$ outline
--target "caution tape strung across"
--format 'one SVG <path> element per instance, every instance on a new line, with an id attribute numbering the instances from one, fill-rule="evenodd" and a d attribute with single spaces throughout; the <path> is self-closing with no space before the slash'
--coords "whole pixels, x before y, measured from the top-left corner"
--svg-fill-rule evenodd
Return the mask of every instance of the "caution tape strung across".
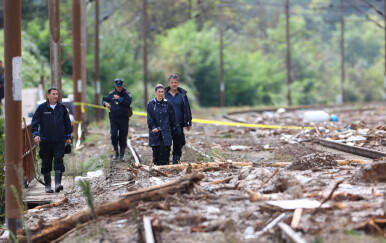
<path id="1" fill-rule="evenodd" d="M 259 128 L 282 129 L 295 129 L 299 130 L 303 129 L 307 129 L 311 130 L 315 128 L 312 127 L 292 126 L 271 125 L 261 124 L 251 124 L 245 123 L 231 122 L 217 121 L 213 120 L 197 119 L 192 119 L 193 124 L 194 123 L 207 124 L 215 125 L 230 126 L 242 127 Z M 93 104 L 89 104 L 81 102 L 74 102 L 75 107 L 76 106 L 81 106 L 81 110 L 83 114 L 85 111 L 84 106 L 87 106 L 102 109 L 109 110 L 109 109 L 103 106 Z M 143 112 L 133 111 L 134 116 L 135 115 L 142 116 L 147 116 L 147 112 Z"/>

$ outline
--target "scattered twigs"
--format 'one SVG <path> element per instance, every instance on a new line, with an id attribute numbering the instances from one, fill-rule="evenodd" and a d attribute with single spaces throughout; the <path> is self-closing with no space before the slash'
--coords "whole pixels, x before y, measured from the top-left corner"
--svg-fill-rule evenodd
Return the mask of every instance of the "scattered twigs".
<path id="1" fill-rule="evenodd" d="M 177 169 L 181 171 L 183 170 L 190 165 L 192 166 L 192 169 L 202 169 L 207 167 L 220 166 L 226 168 L 233 165 L 236 166 L 252 166 L 255 164 L 252 162 L 206 162 L 204 163 L 184 163 L 171 165 L 155 166 L 155 168 L 160 169 Z"/>
<path id="2" fill-rule="evenodd" d="M 358 228 L 360 229 L 364 229 L 367 225 L 379 232 L 382 236 L 386 238 L 386 231 L 385 231 L 377 224 L 386 224 L 386 217 L 382 218 L 379 218 L 371 217 L 361 224 Z"/>
<path id="3" fill-rule="evenodd" d="M 278 226 L 281 230 L 284 235 L 284 238 L 289 238 L 290 242 L 301 243 L 305 243 L 308 241 L 306 241 L 299 236 L 295 231 L 291 229 L 291 227 L 287 225 L 287 224 L 283 222 L 279 222 L 278 225 Z"/>
<path id="4" fill-rule="evenodd" d="M 273 178 L 279 171 L 279 169 L 277 169 L 268 179 L 263 182 L 262 181 L 261 188 L 263 186 Z"/>
<path id="5" fill-rule="evenodd" d="M 335 185 L 328 196 L 328 197 L 323 200 L 318 208 L 319 209 L 321 208 L 324 203 L 331 199 L 332 196 L 334 192 L 338 189 L 340 184 L 344 182 L 344 179 L 340 181 L 335 184 Z"/>
<path id="6" fill-rule="evenodd" d="M 223 162 L 226 162 L 226 160 L 219 155 L 213 150 L 212 151 L 216 156 L 217 157 Z"/>
<path id="7" fill-rule="evenodd" d="M 152 176 L 159 175 L 163 176 L 168 177 L 168 175 L 161 171 L 153 167 L 151 167 L 137 163 L 133 164 L 132 163 L 132 168 L 127 168 L 127 171 L 134 171 L 131 169 L 139 169 L 148 173 L 152 175 Z"/>
<path id="8" fill-rule="evenodd" d="M 214 185 L 216 184 L 227 183 L 232 179 L 233 179 L 233 177 L 229 177 L 227 178 L 226 178 L 210 182 L 209 183 L 209 184 Z"/>
<path id="9" fill-rule="evenodd" d="M 63 204 L 68 202 L 68 198 L 66 197 L 61 200 L 57 202 L 43 205 L 39 206 L 38 206 L 32 209 L 39 209 L 48 208 L 57 207 Z M 23 212 L 26 213 L 29 211 L 27 210 L 25 211 Z"/>

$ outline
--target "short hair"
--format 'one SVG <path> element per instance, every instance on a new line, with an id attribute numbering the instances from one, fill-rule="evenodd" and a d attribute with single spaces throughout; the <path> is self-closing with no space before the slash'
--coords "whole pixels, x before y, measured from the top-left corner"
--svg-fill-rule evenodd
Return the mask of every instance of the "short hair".
<path id="1" fill-rule="evenodd" d="M 169 82 L 171 79 L 175 79 L 175 80 L 179 81 L 179 78 L 177 74 L 171 74 L 168 79 Z"/>
<path id="2" fill-rule="evenodd" d="M 57 90 L 59 92 L 58 88 L 54 87 L 52 87 L 48 89 L 47 94 L 50 94 L 52 90 Z"/>
<path id="3" fill-rule="evenodd" d="M 161 88 L 164 89 L 164 86 L 161 84 L 157 84 L 155 87 L 155 91 L 156 91 Z"/>

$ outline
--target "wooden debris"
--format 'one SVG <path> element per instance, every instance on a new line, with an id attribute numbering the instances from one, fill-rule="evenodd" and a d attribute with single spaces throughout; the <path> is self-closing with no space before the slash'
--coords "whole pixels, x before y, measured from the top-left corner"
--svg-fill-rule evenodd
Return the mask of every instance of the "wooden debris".
<path id="1" fill-rule="evenodd" d="M 358 229 L 364 229 L 368 226 L 370 226 L 371 229 L 374 229 L 379 232 L 382 236 L 386 238 L 386 231 L 385 231 L 377 224 L 386 224 L 386 215 L 385 217 L 379 218 L 372 217 L 368 219 L 359 226 Z"/>
<path id="2" fill-rule="evenodd" d="M 263 201 L 268 200 L 272 197 L 270 195 L 262 194 L 258 192 L 250 191 L 252 190 L 247 190 L 247 194 L 248 193 L 250 197 L 250 201 L 252 202 L 257 201 Z"/>
<path id="3" fill-rule="evenodd" d="M 300 221 L 303 210 L 302 208 L 299 208 L 295 209 L 292 219 L 291 223 L 291 227 L 294 229 L 298 228 Z"/>
<path id="4" fill-rule="evenodd" d="M 206 163 L 185 163 L 170 165 L 155 166 L 155 168 L 160 169 L 178 169 L 181 171 L 183 170 L 190 165 L 192 166 L 192 169 L 201 169 L 209 167 L 219 166 L 223 166 L 228 167 L 233 165 L 240 166 L 254 166 L 254 163 L 252 162 L 223 162 L 225 163 L 219 162 L 208 162 Z"/>
<path id="5" fill-rule="evenodd" d="M 230 178 L 226 178 L 210 182 L 209 183 L 209 184 L 214 185 L 216 184 L 227 183 L 232 179 L 234 178 L 232 177 L 228 177 Z"/>
<path id="6" fill-rule="evenodd" d="M 212 151 L 216 156 L 217 157 L 222 161 L 220 162 L 226 162 L 226 160 L 219 155 L 213 150 Z"/>
<path id="7" fill-rule="evenodd" d="M 153 234 L 152 226 L 151 222 L 151 218 L 149 217 L 143 217 L 143 223 L 145 234 L 146 243 L 155 243 L 154 237 Z"/>
<path id="8" fill-rule="evenodd" d="M 262 187 L 263 186 L 276 175 L 279 171 L 279 169 L 277 169 L 268 179 L 261 183 L 263 184 L 259 185 Z"/>
<path id="9" fill-rule="evenodd" d="M 63 204 L 68 202 L 68 198 L 66 197 L 61 200 L 57 202 L 49 204 L 45 204 L 45 205 L 38 206 L 32 209 L 37 209 L 35 210 L 39 209 L 48 208 L 57 207 Z M 25 210 L 24 213 L 26 213 L 30 210 Z"/>
<path id="10" fill-rule="evenodd" d="M 332 196 L 335 191 L 336 190 L 338 189 L 340 184 L 344 182 L 344 179 L 340 181 L 335 184 L 335 185 L 328 196 L 328 197 L 323 200 L 318 208 L 321 208 L 324 203 L 331 199 Z"/>
<path id="11" fill-rule="evenodd" d="M 131 165 L 135 169 L 139 169 L 148 173 L 152 175 L 152 176 L 159 175 L 166 177 L 168 177 L 169 176 L 165 173 L 155 168 L 144 165 L 137 163 Z M 132 168 L 127 168 L 127 171 L 132 171 Z"/>
<path id="12" fill-rule="evenodd" d="M 108 215 L 121 212 L 124 212 L 131 208 L 135 207 L 140 201 L 157 201 L 165 199 L 169 194 L 181 193 L 190 191 L 195 183 L 197 183 L 205 177 L 200 174 L 193 174 L 159 185 L 153 186 L 125 194 L 119 199 L 104 203 L 95 207 L 96 214 L 97 216 Z M 32 235 L 32 242 L 45 242 L 54 240 L 64 234 L 78 225 L 92 220 L 92 216 L 89 211 L 89 209 L 85 209 L 77 213 L 55 221 L 50 225 L 43 229 L 39 233 Z M 27 241 L 27 237 L 19 236 L 18 238 L 23 241 Z"/>
<path id="13" fill-rule="evenodd" d="M 307 241 L 306 241 L 299 236 L 296 232 L 292 230 L 290 226 L 283 222 L 279 222 L 278 225 L 278 226 L 281 230 L 284 235 L 284 238 L 289 238 L 290 242 L 301 243 L 307 243 Z"/>

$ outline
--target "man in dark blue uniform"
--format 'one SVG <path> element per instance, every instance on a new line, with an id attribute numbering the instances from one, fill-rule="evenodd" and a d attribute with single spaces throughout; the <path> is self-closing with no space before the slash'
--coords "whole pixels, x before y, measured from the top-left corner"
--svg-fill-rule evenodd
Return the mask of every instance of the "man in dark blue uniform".
<path id="1" fill-rule="evenodd" d="M 168 79 L 168 85 L 170 86 L 165 88 L 165 96 L 168 101 L 172 103 L 177 119 L 178 124 L 179 122 L 179 129 L 182 131 L 173 132 L 172 136 L 173 142 L 173 164 L 177 164 L 180 159 L 182 155 L 182 149 L 185 144 L 185 136 L 183 131 L 183 127 L 187 127 L 187 130 L 190 131 L 192 124 L 192 116 L 189 101 L 187 95 L 187 91 L 179 87 L 179 78 L 177 74 L 172 74 Z"/>
<path id="2" fill-rule="evenodd" d="M 55 192 L 63 191 L 63 186 L 61 184 L 62 174 L 65 170 L 63 159 L 65 152 L 65 144 L 71 144 L 71 137 L 72 129 L 70 119 L 65 105 L 58 101 L 59 94 L 58 88 L 49 88 L 47 94 L 48 98 L 46 102 L 39 105 L 32 119 L 31 126 L 31 130 L 34 136 L 34 141 L 38 144 L 40 144 L 39 154 L 42 160 L 41 172 L 44 176 L 45 186 L 46 193 L 53 193 L 51 186 L 51 181 L 52 161 L 54 158 L 55 184 Z"/>
<path id="3" fill-rule="evenodd" d="M 127 139 L 129 123 L 129 109 L 132 101 L 132 97 L 130 93 L 124 86 L 122 79 L 115 79 L 115 90 L 110 92 L 107 96 L 103 97 L 102 105 L 109 109 L 110 125 L 111 140 L 115 153 L 112 159 L 117 159 L 119 155 L 120 161 L 124 161 L 124 154 L 127 143 L 126 139 Z M 118 154 L 118 143 L 119 142 L 120 151 Z"/>

